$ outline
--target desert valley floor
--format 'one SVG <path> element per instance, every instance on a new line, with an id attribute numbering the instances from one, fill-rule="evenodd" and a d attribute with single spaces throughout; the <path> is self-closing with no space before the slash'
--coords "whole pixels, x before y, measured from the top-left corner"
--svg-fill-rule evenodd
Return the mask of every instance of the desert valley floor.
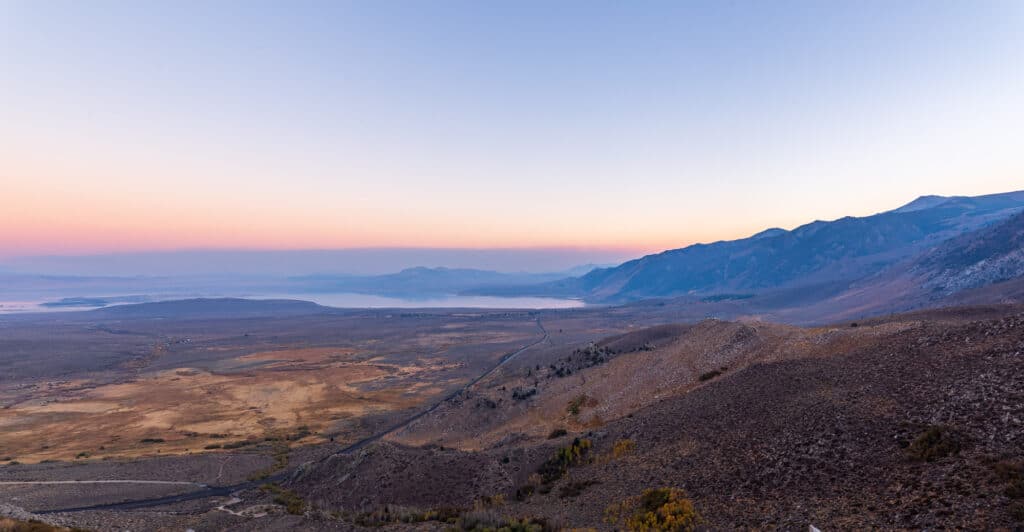
<path id="1" fill-rule="evenodd" d="M 1015 305 L 963 306 L 808 327 L 775 324 L 752 318 L 700 319 L 669 304 L 540 311 L 340 311 L 302 303 L 210 300 L 111 308 L 89 312 L 4 317 L 0 322 L 0 401 L 0 505 L 8 517 L 97 530 L 348 529 L 368 526 L 478 529 L 514 524 L 531 529 L 623 527 L 616 510 L 636 503 L 646 490 L 676 490 L 692 503 L 696 525 L 710 529 L 739 528 L 1014 528 L 1024 519 L 1024 319 Z"/>

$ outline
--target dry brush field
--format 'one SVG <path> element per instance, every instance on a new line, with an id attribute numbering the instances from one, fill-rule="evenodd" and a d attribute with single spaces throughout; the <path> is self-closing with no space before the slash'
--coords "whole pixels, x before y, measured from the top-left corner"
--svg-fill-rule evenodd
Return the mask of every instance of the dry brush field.
<path id="1" fill-rule="evenodd" d="M 342 313 L 301 317 L 205 320 L 165 319 L 110 322 L 86 314 L 73 317 L 22 319 L 0 325 L 0 429 L 0 459 L 28 463 L 52 460 L 80 460 L 205 452 L 243 446 L 255 440 L 276 439 L 292 445 L 330 440 L 353 441 L 459 386 L 509 351 L 539 336 L 534 320 L 524 314 L 460 315 Z"/>

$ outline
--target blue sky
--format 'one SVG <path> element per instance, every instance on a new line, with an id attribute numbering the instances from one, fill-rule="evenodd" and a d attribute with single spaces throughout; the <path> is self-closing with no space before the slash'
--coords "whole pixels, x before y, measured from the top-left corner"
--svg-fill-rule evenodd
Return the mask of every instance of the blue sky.
<path id="1" fill-rule="evenodd" d="M 186 249 L 326 249 L 355 247 L 578 248 L 644 252 L 751 234 L 767 226 L 791 227 L 813 220 L 868 214 L 897 206 L 923 194 L 978 194 L 1024 188 L 1021 136 L 1024 113 L 1024 3 L 1017 1 L 895 2 L 8 2 L 0 7 L 0 194 L 10 200 L 0 217 L 0 256 Z"/>

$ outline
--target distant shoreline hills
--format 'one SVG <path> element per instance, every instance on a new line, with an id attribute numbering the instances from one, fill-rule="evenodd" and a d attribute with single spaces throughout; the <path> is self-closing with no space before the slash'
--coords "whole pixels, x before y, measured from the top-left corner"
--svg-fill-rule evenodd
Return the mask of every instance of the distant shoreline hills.
<path id="1" fill-rule="evenodd" d="M 87 311 L 89 315 L 113 318 L 121 317 L 140 318 L 194 318 L 275 316 L 280 317 L 342 312 L 342 310 L 323 306 L 312 302 L 287 299 L 205 298 L 185 299 L 122 305 L 118 305 Z"/>

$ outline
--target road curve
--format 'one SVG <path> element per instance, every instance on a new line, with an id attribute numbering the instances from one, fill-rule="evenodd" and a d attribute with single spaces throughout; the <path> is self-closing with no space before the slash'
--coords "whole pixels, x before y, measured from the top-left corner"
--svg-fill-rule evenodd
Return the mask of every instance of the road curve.
<path id="1" fill-rule="evenodd" d="M 182 494 L 146 499 L 68 508 L 40 510 L 32 513 L 41 514 L 66 513 L 95 510 L 130 510 L 155 507 L 219 496 L 225 496 L 248 489 L 254 488 L 264 483 L 281 481 L 287 477 L 285 471 L 259 481 L 248 481 L 228 486 L 212 486 L 191 482 L 149 481 L 39 481 L 39 483 L 49 483 L 53 484 L 64 483 L 70 484 L 90 482 L 116 482 L 188 484 L 201 487 L 200 489 Z M 496 364 L 483 373 L 426 409 L 400 422 L 373 435 L 353 443 L 334 454 L 348 454 L 359 450 L 391 433 L 401 429 L 436 410 L 445 403 L 471 388 L 522 353 L 548 340 L 549 334 L 538 317 L 535 323 L 542 334 L 538 339 L 502 356 Z M 32 483 L 28 481 L 20 483 Z"/>

